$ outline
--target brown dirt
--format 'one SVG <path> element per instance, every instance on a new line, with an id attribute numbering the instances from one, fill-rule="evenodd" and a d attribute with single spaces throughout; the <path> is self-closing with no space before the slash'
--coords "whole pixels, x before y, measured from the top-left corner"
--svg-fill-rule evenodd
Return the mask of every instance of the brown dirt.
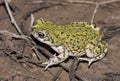
<path id="1" fill-rule="evenodd" d="M 70 81 L 69 77 L 69 73 L 64 70 L 63 69 L 57 80 L 53 80 L 53 77 L 57 74 L 61 67 L 58 66 L 49 68 L 49 70 L 45 71 L 44 72 L 44 68 L 39 67 L 30 63 L 23 63 L 15 62 L 17 61 L 11 59 L 8 55 L 4 54 L 3 50 L 5 46 L 4 45 L 1 41 L 0 44 L 0 81 Z M 82 76 L 83 81 L 119 81 L 120 79 L 120 60 L 119 62 L 120 54 L 120 35 L 116 35 L 118 36 L 115 36 L 109 40 L 108 41 L 109 46 L 108 53 L 105 58 L 100 61 L 93 63 L 90 68 L 87 67 L 87 63 L 79 63 L 76 73 L 78 73 L 81 78 Z M 40 10 L 34 14 L 35 19 L 38 18 L 42 18 L 46 20 L 51 20 L 55 22 L 60 24 L 67 23 L 75 22 L 80 21 L 85 21 L 90 22 L 92 17 L 93 11 L 95 7 L 95 6 L 90 4 L 86 4 L 74 3 L 75 4 L 70 4 L 60 5 L 54 6 L 46 9 Z M 119 2 L 106 4 L 102 5 L 99 7 L 96 15 L 94 21 L 95 24 L 101 27 L 107 26 L 111 26 L 115 25 L 120 26 L 120 0 Z M 41 6 L 38 4 L 29 4 L 29 2 L 27 1 L 31 1 L 33 0 L 12 0 L 11 4 L 12 3 L 13 3 L 21 10 L 19 11 L 18 11 L 14 17 L 18 24 L 22 21 L 22 17 L 25 13 L 34 8 L 37 6 Z M 1 4 L 0 7 L 0 30 L 6 30 L 17 34 L 17 32 L 14 27 L 11 23 L 9 18 L 2 19 L 2 17 L 4 17 L 8 15 L 5 9 L 4 5 Z M 13 43 L 16 47 L 16 49 L 23 50 L 22 45 L 23 47 L 24 42 L 21 40 L 14 40 Z M 29 46 L 26 46 L 24 49 L 26 54 L 28 54 L 27 56 L 31 56 L 29 54 L 32 54 L 32 51 L 27 51 L 30 50 Z M 30 22 L 30 18 L 29 18 L 26 20 L 25 29 L 29 29 Z M 48 59 L 42 58 L 42 61 L 44 61 Z M 45 1 L 49 1 L 51 0 L 47 0 Z M 94 1 L 96 0 L 92 0 L 90 1 Z M 61 0 L 64 1 L 66 0 Z M 100 1 L 102 0 L 97 0 Z M 103 0 L 106 1 L 108 0 Z M 106 75 L 104 74 L 107 73 Z"/>

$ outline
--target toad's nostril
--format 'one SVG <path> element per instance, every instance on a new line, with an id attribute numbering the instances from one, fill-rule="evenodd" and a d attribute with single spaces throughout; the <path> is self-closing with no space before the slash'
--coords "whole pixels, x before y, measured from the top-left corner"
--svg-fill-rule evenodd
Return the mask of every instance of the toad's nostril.
<path id="1" fill-rule="evenodd" d="M 95 28 L 98 26 L 94 25 L 94 29 Z"/>

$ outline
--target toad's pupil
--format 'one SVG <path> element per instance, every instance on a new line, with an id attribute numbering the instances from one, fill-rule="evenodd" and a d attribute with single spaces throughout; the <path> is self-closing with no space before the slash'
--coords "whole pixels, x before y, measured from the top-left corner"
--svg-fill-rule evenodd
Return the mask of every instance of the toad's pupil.
<path id="1" fill-rule="evenodd" d="M 44 33 L 40 32 L 39 31 L 38 35 L 41 39 L 42 38 L 46 35 Z"/>

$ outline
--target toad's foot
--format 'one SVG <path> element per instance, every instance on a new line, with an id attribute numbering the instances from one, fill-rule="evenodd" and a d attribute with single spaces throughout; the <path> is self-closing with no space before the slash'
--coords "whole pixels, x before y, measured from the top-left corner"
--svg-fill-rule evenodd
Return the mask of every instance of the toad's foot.
<path id="1" fill-rule="evenodd" d="M 41 63 L 44 65 L 46 65 L 45 70 L 49 67 L 53 65 L 59 64 L 60 63 L 64 61 L 69 57 L 68 52 L 69 51 L 65 51 L 65 53 L 61 53 L 61 54 L 57 56 L 55 55 L 51 58 L 50 58 L 48 62 Z"/>
<path id="2" fill-rule="evenodd" d="M 48 59 L 50 60 L 41 64 L 46 65 L 45 70 L 49 67 L 53 65 L 55 65 L 60 63 L 64 61 L 68 58 L 68 55 L 62 54 L 61 54 L 57 56 L 55 54 L 52 58 Z"/>
<path id="3" fill-rule="evenodd" d="M 81 58 L 83 57 L 77 58 L 81 61 L 88 61 L 88 67 L 94 62 L 101 59 L 105 56 L 105 53 L 101 54 L 99 56 L 91 58 Z"/>
<path id="4" fill-rule="evenodd" d="M 46 65 L 45 68 L 45 70 L 49 69 L 47 68 L 53 65 L 55 65 L 55 63 L 54 62 L 46 61 L 48 62 L 44 62 L 41 64 Z"/>
<path id="5" fill-rule="evenodd" d="M 44 62 L 41 64 L 46 65 L 45 68 L 46 71 L 47 69 L 47 68 L 53 65 L 55 65 L 61 62 L 57 60 L 59 59 L 58 58 L 55 54 L 52 59 L 51 57 L 49 60 L 50 61 Z"/>

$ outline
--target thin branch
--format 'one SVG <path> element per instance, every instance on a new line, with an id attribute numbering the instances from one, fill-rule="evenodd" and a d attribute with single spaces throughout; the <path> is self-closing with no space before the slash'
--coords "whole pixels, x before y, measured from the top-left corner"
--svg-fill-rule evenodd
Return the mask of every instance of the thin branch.
<path id="1" fill-rule="evenodd" d="M 62 68 L 59 68 L 58 72 L 56 74 L 53 78 L 52 81 L 56 81 L 59 77 L 63 70 Z"/>
<path id="2" fill-rule="evenodd" d="M 111 1 L 106 1 L 98 3 L 101 5 L 102 4 L 106 4 L 115 2 L 120 1 L 120 0 L 109 0 Z"/>
<path id="3" fill-rule="evenodd" d="M 16 29 L 21 36 L 23 34 L 16 22 L 11 12 L 10 8 L 8 4 L 8 1 L 6 0 L 4 0 L 5 6 L 7 10 L 11 20 L 12 21 L 10 22 L 14 24 Z"/>
<path id="4" fill-rule="evenodd" d="M 102 4 L 112 3 L 115 2 L 120 1 L 120 0 L 112 0 L 100 2 L 88 1 L 75 0 L 67 0 L 67 2 L 74 3 L 79 3 L 92 4 L 96 4 L 96 3 L 101 5 Z"/>
<path id="5" fill-rule="evenodd" d="M 91 24 L 94 22 L 95 16 L 97 12 L 99 5 L 100 4 L 96 4 L 96 6 L 92 15 L 91 22 Z"/>
<path id="6" fill-rule="evenodd" d="M 32 47 L 32 48 L 34 52 L 34 53 L 39 61 L 40 61 L 41 58 L 38 50 L 34 47 Z"/>
<path id="7" fill-rule="evenodd" d="M 67 2 L 74 3 L 78 3 L 91 4 L 95 4 L 96 2 L 91 1 L 87 1 L 75 0 L 67 0 Z"/>
<path id="8" fill-rule="evenodd" d="M 66 63 L 61 63 L 60 65 L 65 71 L 70 72 L 69 66 L 68 68 L 66 65 Z M 83 76 L 81 74 L 75 73 L 75 77 L 80 81 L 83 81 Z"/>
<path id="9" fill-rule="evenodd" d="M 31 18 L 30 29 L 31 31 L 31 27 L 32 27 L 35 20 L 33 14 L 31 14 Z"/>
<path id="10" fill-rule="evenodd" d="M 74 57 L 73 61 L 70 67 L 69 76 L 70 81 L 76 81 L 75 75 L 76 71 L 75 72 L 76 67 L 78 64 L 79 63 L 75 61 L 79 61 Z"/>
<path id="11" fill-rule="evenodd" d="M 33 4 L 38 3 L 43 3 L 43 0 L 37 0 L 39 1 L 36 0 L 32 2 Z"/>
<path id="12" fill-rule="evenodd" d="M 26 39 L 27 36 L 22 35 L 18 35 L 13 33 L 6 30 L 0 30 L 0 34 L 5 34 L 6 33 L 11 37 L 21 39 Z"/>
<path id="13" fill-rule="evenodd" d="M 74 0 L 61 1 L 55 1 L 57 2 L 53 1 L 45 1 L 41 0 L 38 0 L 30 2 L 33 4 L 39 4 L 44 2 L 49 3 L 58 4 L 62 3 L 60 4 L 68 4 L 73 3 L 77 3 L 90 4 L 96 4 L 96 2 L 90 1 L 86 1 Z"/>

